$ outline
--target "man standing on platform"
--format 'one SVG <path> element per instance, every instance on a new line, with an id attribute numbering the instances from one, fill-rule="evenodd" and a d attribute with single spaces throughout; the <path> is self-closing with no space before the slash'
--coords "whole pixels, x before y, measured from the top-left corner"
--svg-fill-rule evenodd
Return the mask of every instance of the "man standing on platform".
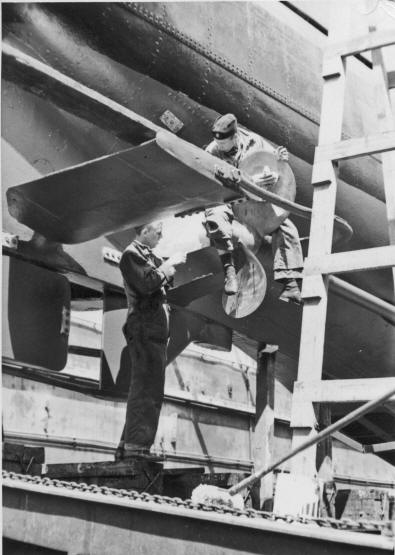
<path id="1" fill-rule="evenodd" d="M 128 307 L 127 320 L 123 329 L 126 338 L 131 361 L 131 379 L 127 403 L 125 428 L 115 458 L 126 459 L 131 457 L 148 455 L 156 435 L 161 407 L 163 402 L 167 348 L 169 336 L 169 307 L 166 301 L 166 290 L 176 270 L 176 266 L 185 262 L 186 255 L 176 254 L 164 261 L 152 252 L 162 238 L 162 222 L 158 222 L 136 227 L 136 238 L 123 252 L 120 262 L 120 269 L 123 277 Z"/>

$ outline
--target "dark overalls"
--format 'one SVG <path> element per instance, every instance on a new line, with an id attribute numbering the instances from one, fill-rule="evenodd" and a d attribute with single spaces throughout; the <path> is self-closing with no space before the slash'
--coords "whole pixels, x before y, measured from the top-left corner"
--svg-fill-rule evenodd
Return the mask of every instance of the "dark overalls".
<path id="1" fill-rule="evenodd" d="M 132 450 L 149 450 L 155 439 L 164 393 L 166 354 L 169 336 L 169 308 L 166 302 L 165 275 L 157 269 L 164 262 L 152 253 L 151 249 L 134 240 L 123 253 L 120 263 L 128 304 L 128 317 L 123 329 L 127 343 L 131 361 L 131 379 L 127 403 L 125 428 L 121 442 L 125 451 Z"/>

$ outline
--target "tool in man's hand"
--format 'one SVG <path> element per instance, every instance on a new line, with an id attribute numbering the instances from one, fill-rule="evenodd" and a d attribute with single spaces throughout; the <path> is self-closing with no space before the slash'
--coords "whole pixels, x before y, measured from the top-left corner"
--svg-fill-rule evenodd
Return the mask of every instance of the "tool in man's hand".
<path id="1" fill-rule="evenodd" d="M 264 187 L 270 187 L 274 185 L 276 185 L 275 184 L 279 178 L 279 174 L 275 171 L 271 170 L 269 166 L 264 166 L 262 174 L 255 175 L 254 180 L 254 181 L 257 186 Z"/>

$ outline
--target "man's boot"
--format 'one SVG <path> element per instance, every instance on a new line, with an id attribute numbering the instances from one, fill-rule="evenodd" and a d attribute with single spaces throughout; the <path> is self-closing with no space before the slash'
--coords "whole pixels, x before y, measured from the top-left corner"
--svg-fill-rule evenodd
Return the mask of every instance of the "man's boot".
<path id="1" fill-rule="evenodd" d="M 236 294 L 238 290 L 238 286 L 233 258 L 233 253 L 226 253 L 220 256 L 221 260 L 224 270 L 225 275 L 224 286 L 224 291 L 226 295 L 232 295 Z"/>
<path id="2" fill-rule="evenodd" d="M 136 459 L 141 461 L 143 460 L 153 462 L 161 462 L 166 458 L 162 455 L 158 455 L 150 452 L 150 448 L 140 447 L 134 447 L 136 448 L 129 449 L 125 448 L 124 454 L 123 461 L 127 463 L 136 460 Z"/>
<path id="3" fill-rule="evenodd" d="M 292 278 L 287 278 L 280 281 L 284 284 L 283 289 L 278 299 L 285 302 L 292 302 L 300 305 L 304 303 L 301 296 L 301 292 L 296 279 Z"/>
<path id="4" fill-rule="evenodd" d="M 114 454 L 114 461 L 116 462 L 120 462 L 124 457 L 124 443 L 122 440 L 117 447 Z"/>

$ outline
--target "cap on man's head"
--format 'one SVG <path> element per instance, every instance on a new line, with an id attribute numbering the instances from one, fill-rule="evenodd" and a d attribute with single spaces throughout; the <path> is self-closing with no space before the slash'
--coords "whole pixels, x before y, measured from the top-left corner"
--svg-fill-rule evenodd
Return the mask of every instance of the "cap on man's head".
<path id="1" fill-rule="evenodd" d="M 221 140 L 230 137 L 236 133 L 237 129 L 237 120 L 234 115 L 229 113 L 218 117 L 215 121 L 212 127 L 212 132 L 215 139 Z"/>

